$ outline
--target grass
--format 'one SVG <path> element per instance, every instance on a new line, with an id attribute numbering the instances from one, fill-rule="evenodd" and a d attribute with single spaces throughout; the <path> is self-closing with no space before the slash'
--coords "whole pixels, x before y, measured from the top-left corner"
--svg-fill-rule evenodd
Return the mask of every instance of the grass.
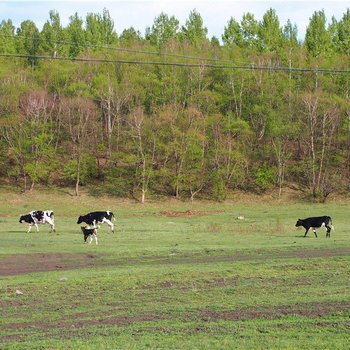
<path id="1" fill-rule="evenodd" d="M 349 204 L 345 202 L 319 204 L 263 202 L 217 203 L 210 202 L 186 203 L 169 201 L 149 203 L 142 205 L 106 197 L 99 199 L 85 196 L 75 198 L 61 192 L 18 195 L 3 191 L 0 207 L 0 214 L 17 214 L 0 217 L 1 236 L 0 255 L 0 305 L 2 312 L 0 323 L 0 349 L 271 349 L 348 349 L 350 344 L 349 295 L 350 276 L 349 265 L 350 241 L 347 225 Z M 117 217 L 115 234 L 109 233 L 106 224 L 98 230 L 99 246 L 85 244 L 76 217 L 92 210 L 108 210 L 114 211 Z M 40 233 L 25 234 L 27 227 L 18 223 L 18 216 L 33 209 L 54 209 L 56 217 L 57 234 L 50 234 L 48 226 L 40 225 Z M 317 239 L 310 233 L 308 238 L 303 238 L 304 231 L 294 228 L 297 219 L 315 215 L 331 215 L 335 229 L 330 239 L 325 239 L 325 230 L 319 230 Z M 175 213 L 179 216 L 165 216 L 165 211 Z M 238 215 L 243 215 L 245 220 L 237 220 Z M 16 290 L 20 290 L 23 295 L 16 295 Z"/>

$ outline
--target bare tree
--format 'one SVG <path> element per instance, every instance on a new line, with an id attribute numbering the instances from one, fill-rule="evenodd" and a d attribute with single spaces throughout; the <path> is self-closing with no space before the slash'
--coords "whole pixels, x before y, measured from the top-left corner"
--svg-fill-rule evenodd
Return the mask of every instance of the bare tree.
<path id="1" fill-rule="evenodd" d="M 61 100 L 60 109 L 61 117 L 63 125 L 72 142 L 73 148 L 73 152 L 72 156 L 76 162 L 75 196 L 79 196 L 79 190 L 81 170 L 81 163 L 83 154 L 88 144 L 90 144 L 93 137 L 94 124 L 97 116 L 97 109 L 93 102 L 90 101 L 81 97 L 75 97 L 71 98 L 64 98 Z"/>
<path id="2" fill-rule="evenodd" d="M 31 186 L 30 190 L 33 190 L 35 182 L 40 178 L 40 174 L 46 172 L 44 162 L 48 163 L 51 154 L 54 150 L 54 142 L 57 137 L 57 124 L 54 115 L 55 102 L 52 96 L 45 91 L 41 90 L 37 91 L 31 91 L 22 96 L 20 100 L 20 107 L 24 117 L 24 123 L 27 127 L 28 139 L 28 145 L 30 149 L 30 158 L 27 163 L 27 172 L 29 173 L 31 180 Z"/>
<path id="3" fill-rule="evenodd" d="M 137 153 L 138 163 L 136 167 L 136 176 L 140 179 L 141 187 L 141 203 L 144 204 L 149 185 L 150 180 L 152 171 L 152 165 L 154 161 L 155 156 L 156 138 L 152 135 L 145 135 L 145 129 L 151 130 L 149 128 L 145 128 L 146 121 L 146 117 L 144 112 L 141 107 L 137 107 L 129 114 L 128 119 L 128 123 L 131 129 L 131 134 Z"/>
<path id="4" fill-rule="evenodd" d="M 307 123 L 305 143 L 307 144 L 309 149 L 311 174 L 310 185 L 314 199 L 316 198 L 318 193 L 322 192 L 323 187 L 327 172 L 327 166 L 330 162 L 332 145 L 333 144 L 335 132 L 340 122 L 340 111 L 335 103 L 329 105 L 329 99 L 324 99 L 318 94 L 308 94 L 303 97 L 304 111 L 307 118 Z"/>
<path id="5" fill-rule="evenodd" d="M 13 118 L 6 121 L 2 120 L 0 129 L 0 133 L 3 139 L 7 144 L 9 148 L 8 156 L 15 159 L 18 167 L 18 173 L 16 177 L 23 177 L 24 185 L 24 191 L 28 190 L 27 189 L 27 174 L 25 169 L 26 159 L 26 143 L 29 138 L 28 132 L 27 128 L 19 127 L 19 123 L 23 123 L 24 119 L 21 117 L 17 118 Z"/>
<path id="6" fill-rule="evenodd" d="M 103 121 L 103 125 L 105 133 L 107 140 L 107 155 L 109 159 L 111 159 L 112 153 L 112 144 L 113 136 L 117 137 L 116 138 L 116 148 L 117 152 L 119 149 L 121 126 L 122 114 L 128 103 L 131 98 L 131 94 L 127 91 L 123 91 L 119 89 L 110 83 L 102 89 L 98 94 L 98 97 L 102 111 Z"/>

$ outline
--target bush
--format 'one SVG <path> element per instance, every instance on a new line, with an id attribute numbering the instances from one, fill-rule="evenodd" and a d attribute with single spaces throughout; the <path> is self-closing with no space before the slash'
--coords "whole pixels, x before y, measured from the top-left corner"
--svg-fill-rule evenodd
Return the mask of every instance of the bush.
<path id="1" fill-rule="evenodd" d="M 275 171 L 273 167 L 269 167 L 268 165 L 264 164 L 263 164 L 255 170 L 254 177 L 255 187 L 257 188 L 258 192 L 265 192 L 274 182 L 274 175 Z"/>

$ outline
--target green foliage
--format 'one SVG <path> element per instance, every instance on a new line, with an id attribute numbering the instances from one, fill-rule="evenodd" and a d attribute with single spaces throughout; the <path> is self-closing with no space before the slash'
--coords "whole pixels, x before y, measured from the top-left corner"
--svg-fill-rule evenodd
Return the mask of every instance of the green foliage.
<path id="1" fill-rule="evenodd" d="M 259 26 L 258 33 L 260 50 L 267 52 L 274 52 L 278 50 L 281 46 L 282 40 L 282 29 L 281 29 L 278 17 L 276 14 L 275 10 L 270 8 L 264 15 L 262 21 Z"/>
<path id="2" fill-rule="evenodd" d="M 34 22 L 30 20 L 26 20 L 21 23 L 20 28 L 17 28 L 17 36 L 19 40 L 16 41 L 17 45 L 17 52 L 25 55 L 34 56 L 38 55 L 39 51 L 40 43 L 40 38 L 39 31 Z M 28 61 L 30 65 L 35 66 L 37 63 L 37 59 L 34 57 L 28 57 Z"/>
<path id="3" fill-rule="evenodd" d="M 41 32 L 41 35 L 43 40 L 42 45 L 42 49 L 46 52 L 51 52 L 52 57 L 63 56 L 66 52 L 64 43 L 65 39 L 64 31 L 62 26 L 60 22 L 60 17 L 58 12 L 53 10 L 49 12 L 50 20 L 45 23 Z"/>
<path id="4" fill-rule="evenodd" d="M 345 55 L 349 55 L 350 53 L 350 9 L 347 9 L 346 13 L 344 14 L 342 18 L 339 22 L 335 23 L 335 32 L 332 39 L 333 39 L 333 43 L 338 51 L 344 53 Z"/>
<path id="5" fill-rule="evenodd" d="M 91 45 L 93 50 L 98 50 L 100 49 L 93 46 L 97 45 L 111 45 L 117 43 L 117 35 L 114 30 L 114 23 L 110 16 L 108 9 L 104 9 L 102 15 L 92 13 L 88 13 L 86 17 L 85 38 L 86 42 Z"/>
<path id="6" fill-rule="evenodd" d="M 147 28 L 145 38 L 150 41 L 151 44 L 160 47 L 165 44 L 172 39 L 176 39 L 179 33 L 179 21 L 173 16 L 169 18 L 168 15 L 162 12 L 159 16 L 155 18 L 154 23 L 151 28 Z"/>
<path id="7" fill-rule="evenodd" d="M 15 27 L 10 19 L 6 21 L 2 20 L 0 24 L 0 53 L 16 54 L 16 50 L 15 29 Z"/>
<path id="8" fill-rule="evenodd" d="M 316 11 L 314 12 L 306 31 L 305 41 L 305 45 L 308 51 L 312 57 L 318 57 L 323 54 L 328 52 L 330 48 L 331 44 L 331 37 L 329 33 L 326 28 L 326 16 L 324 10 L 320 11 Z"/>
<path id="9" fill-rule="evenodd" d="M 202 17 L 201 16 L 196 10 L 192 10 L 189 15 L 189 17 L 186 21 L 186 25 L 182 27 L 182 31 L 181 36 L 182 40 L 188 40 L 192 45 L 197 46 L 201 44 L 207 37 L 208 29 L 204 26 Z"/>
<path id="10" fill-rule="evenodd" d="M 88 155 L 84 155 L 81 160 L 80 175 L 80 185 L 86 185 L 89 180 L 96 178 L 97 174 L 97 168 L 96 161 L 93 157 Z M 77 164 L 77 160 L 73 159 L 75 160 L 70 160 L 64 165 L 63 172 L 64 179 L 72 183 L 76 182 L 77 175 L 77 171 L 78 167 Z"/>
<path id="11" fill-rule="evenodd" d="M 70 17 L 70 21 L 66 29 L 65 30 L 67 39 L 70 44 L 68 49 L 68 53 L 69 57 L 74 58 L 76 57 L 83 51 L 85 43 L 85 37 L 83 29 L 83 21 L 78 15 L 78 13 L 75 13 L 75 15 Z"/>
<path id="12" fill-rule="evenodd" d="M 258 192 L 263 192 L 273 185 L 274 181 L 274 171 L 273 167 L 267 165 L 267 164 L 263 164 L 254 170 L 253 169 L 254 179 L 254 183 L 257 187 Z"/>
<path id="13" fill-rule="evenodd" d="M 232 16 L 224 30 L 224 34 L 222 36 L 223 43 L 228 46 L 236 45 L 240 47 L 244 46 L 243 45 L 243 34 L 241 28 L 239 24 Z"/>
<path id="14" fill-rule="evenodd" d="M 179 29 L 179 20 L 162 12 L 147 30 L 145 38 L 133 27 L 124 30 L 119 38 L 114 29 L 114 22 L 106 8 L 102 13 L 88 13 L 84 19 L 76 13 L 70 17 L 68 25 L 63 27 L 58 12 L 51 10 L 41 32 L 30 19 L 15 28 L 11 20 L 0 22 L 0 52 L 30 55 L 30 68 L 19 58 L 0 58 L 0 130 L 2 153 L 1 164 L 3 181 L 18 179 L 51 185 L 74 184 L 79 174 L 82 185 L 94 184 L 97 193 L 106 192 L 116 196 L 168 195 L 187 200 L 198 196 L 223 200 L 234 190 L 281 191 L 284 184 L 290 182 L 315 195 L 319 192 L 324 198 L 338 190 L 331 183 L 335 176 L 329 169 L 338 168 L 339 183 L 346 183 L 348 176 L 347 160 L 349 156 L 348 140 L 350 81 L 347 74 L 325 74 L 321 72 L 285 71 L 286 67 L 312 67 L 346 71 L 350 11 L 338 21 L 334 20 L 327 28 L 324 10 L 315 12 L 310 20 L 305 41 L 298 42 L 297 27 L 289 21 L 282 27 L 275 9 L 269 8 L 260 20 L 248 12 L 239 20 L 231 17 L 222 36 L 223 46 L 214 38 L 207 40 L 208 31 L 200 14 L 195 10 L 191 11 L 185 25 Z M 38 61 L 32 56 L 38 55 L 73 58 L 69 61 L 49 59 Z M 153 65 L 152 60 L 166 63 Z M 133 61 L 142 61 L 148 64 L 137 64 Z"/>

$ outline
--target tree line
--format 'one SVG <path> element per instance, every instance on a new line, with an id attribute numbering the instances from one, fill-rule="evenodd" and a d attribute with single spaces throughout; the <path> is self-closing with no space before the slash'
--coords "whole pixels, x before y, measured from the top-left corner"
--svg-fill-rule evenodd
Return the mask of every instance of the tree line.
<path id="1" fill-rule="evenodd" d="M 315 200 L 325 200 L 332 192 L 348 192 L 350 169 L 350 120 L 349 87 L 350 13 L 349 8 L 338 22 L 334 17 L 328 26 L 324 11 L 315 11 L 311 18 L 303 41 L 298 40 L 297 27 L 289 21 L 282 27 L 275 10 L 269 9 L 259 22 L 251 13 L 244 14 L 240 21 L 230 18 L 220 39 L 207 37 L 208 32 L 199 13 L 194 9 L 183 27 L 175 17 L 161 13 L 143 35 L 132 27 L 118 35 L 114 29 L 114 22 L 106 8 L 102 14 L 89 13 L 84 21 L 77 13 L 71 17 L 68 25 L 63 28 L 57 11 L 50 11 L 48 20 L 40 31 L 30 19 L 25 21 L 16 29 L 10 20 L 3 20 L 0 25 L 0 176 L 2 183 L 16 183 L 24 190 L 31 190 L 37 185 L 74 186 L 76 195 L 84 185 L 95 195 L 103 193 L 124 197 L 133 197 L 144 203 L 148 196 L 172 196 L 183 199 L 206 198 L 222 200 L 232 191 L 238 190 L 262 193 L 273 188 L 280 194 L 289 185 Z"/>

